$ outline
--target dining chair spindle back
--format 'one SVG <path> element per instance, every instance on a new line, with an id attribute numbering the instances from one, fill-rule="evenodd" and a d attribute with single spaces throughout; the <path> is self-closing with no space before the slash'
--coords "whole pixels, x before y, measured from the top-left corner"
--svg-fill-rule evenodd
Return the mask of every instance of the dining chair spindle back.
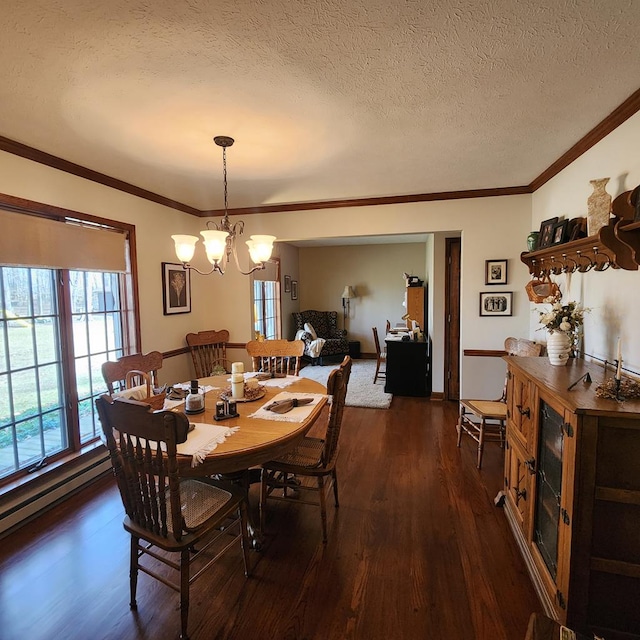
<path id="1" fill-rule="evenodd" d="M 190 333 L 186 335 L 186 342 L 189 347 L 195 371 L 196 378 L 201 378 L 210 376 L 218 373 L 229 372 L 229 364 L 227 358 L 227 345 L 229 341 L 229 331 L 224 329 L 222 330 L 211 330 L 201 331 L 197 333 Z M 217 367 L 225 371 L 216 371 Z"/>
<path id="2" fill-rule="evenodd" d="M 270 340 L 258 341 L 254 340 L 247 343 L 246 348 L 247 352 L 252 359 L 253 372 L 270 372 L 282 374 L 298 376 L 300 371 L 301 361 L 304 352 L 305 344 L 302 340 L 290 340 Z"/>
<path id="3" fill-rule="evenodd" d="M 146 384 L 148 379 L 144 374 L 149 374 L 152 388 L 158 387 L 157 372 L 162 366 L 164 356 L 158 351 L 153 351 L 146 354 L 136 354 L 123 356 L 115 361 L 107 361 L 102 364 L 101 371 L 110 395 L 136 385 Z"/>
<path id="4" fill-rule="evenodd" d="M 340 366 L 330 372 L 327 384 L 327 392 L 331 399 L 326 430 L 323 438 L 305 437 L 296 448 L 277 459 L 262 465 L 260 512 L 261 530 L 264 526 L 267 500 L 290 501 L 297 504 L 319 505 L 322 527 L 323 543 L 327 540 L 326 491 L 332 485 L 336 509 L 339 505 L 338 484 L 336 469 L 339 437 L 341 429 L 346 396 L 352 365 L 352 358 L 346 355 Z M 301 499 L 300 492 L 314 492 L 318 494 L 318 501 Z M 327 477 L 328 483 L 324 484 Z"/>
<path id="5" fill-rule="evenodd" d="M 145 403 L 103 395 L 95 401 L 106 440 L 113 470 L 126 514 L 122 525 L 130 535 L 130 609 L 136 610 L 137 572 L 143 572 L 179 592 L 181 617 L 181 638 L 187 638 L 190 584 L 238 540 L 242 545 L 245 575 L 249 574 L 246 500 L 239 488 L 209 479 L 179 478 L 176 446 L 187 439 L 189 421 L 183 413 L 168 411 L 152 412 Z M 157 560 L 178 572 L 179 576 L 173 579 L 157 572 Z M 158 548 L 170 554 L 159 553 Z"/>

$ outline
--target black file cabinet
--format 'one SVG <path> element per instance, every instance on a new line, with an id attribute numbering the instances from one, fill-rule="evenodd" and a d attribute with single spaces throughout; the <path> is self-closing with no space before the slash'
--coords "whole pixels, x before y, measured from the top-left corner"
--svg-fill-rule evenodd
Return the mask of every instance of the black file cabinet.
<path id="1" fill-rule="evenodd" d="M 401 396 L 425 397 L 430 395 L 430 387 L 428 343 L 424 341 L 385 340 L 387 353 L 386 364 L 385 392 Z"/>

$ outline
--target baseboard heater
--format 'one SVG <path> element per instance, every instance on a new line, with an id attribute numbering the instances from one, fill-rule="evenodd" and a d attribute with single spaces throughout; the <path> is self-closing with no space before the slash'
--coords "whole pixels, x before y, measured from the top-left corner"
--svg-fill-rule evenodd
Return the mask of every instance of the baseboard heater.
<path id="1" fill-rule="evenodd" d="M 102 455 L 92 458 L 85 463 L 58 474 L 49 481 L 45 481 L 32 489 L 20 494 L 13 499 L 9 498 L 0 508 L 0 538 L 10 533 L 46 510 L 51 508 L 102 475 L 111 470 L 111 466 L 108 454 L 106 450 Z"/>

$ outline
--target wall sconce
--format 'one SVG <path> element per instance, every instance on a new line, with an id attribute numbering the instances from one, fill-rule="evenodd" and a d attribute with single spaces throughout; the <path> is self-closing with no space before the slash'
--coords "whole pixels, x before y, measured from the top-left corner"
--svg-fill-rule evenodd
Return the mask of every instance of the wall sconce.
<path id="1" fill-rule="evenodd" d="M 350 309 L 350 299 L 355 298 L 356 295 L 353 289 L 350 285 L 346 285 L 342 293 L 343 317 L 344 324 L 346 322 L 346 318 L 348 317 Z"/>

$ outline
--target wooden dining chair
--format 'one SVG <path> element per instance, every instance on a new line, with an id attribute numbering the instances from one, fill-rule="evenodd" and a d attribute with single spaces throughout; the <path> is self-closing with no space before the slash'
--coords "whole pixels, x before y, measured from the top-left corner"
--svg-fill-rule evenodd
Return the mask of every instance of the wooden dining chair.
<path id="1" fill-rule="evenodd" d="M 305 344 L 303 340 L 295 340 L 291 341 L 275 340 L 251 341 L 246 344 L 246 348 L 247 352 L 252 359 L 252 367 L 254 372 L 270 372 L 298 376 L 300 371 L 301 361 L 304 352 Z"/>
<path id="2" fill-rule="evenodd" d="M 386 351 L 382 351 L 380 345 L 378 334 L 377 327 L 373 327 L 372 330 L 374 339 L 374 343 L 376 352 L 376 368 L 374 376 L 374 385 L 377 381 L 378 377 L 386 377 Z M 384 369 L 382 368 L 384 365 Z"/>
<path id="3" fill-rule="evenodd" d="M 247 519 L 247 509 L 244 494 L 238 487 L 208 479 L 180 478 L 178 474 L 177 445 L 186 441 L 190 422 L 183 413 L 169 411 L 151 412 L 147 404 L 103 395 L 95 401 L 109 451 L 112 467 L 126 514 L 122 525 L 130 535 L 130 609 L 136 610 L 137 577 L 140 570 L 180 593 L 180 638 L 187 639 L 190 585 L 238 540 L 242 543 L 245 576 L 249 574 Z M 158 572 L 158 561 L 177 571 L 177 577 Z"/>
<path id="4" fill-rule="evenodd" d="M 331 399 L 326 430 L 324 438 L 314 438 L 306 436 L 296 448 L 277 459 L 262 465 L 260 508 L 260 527 L 264 529 L 267 500 L 291 501 L 295 503 L 319 506 L 322 526 L 323 543 L 327 540 L 326 492 L 332 485 L 334 495 L 335 507 L 339 507 L 338 484 L 336 469 L 338 453 L 338 444 L 342 423 L 344 406 L 352 364 L 351 356 L 346 356 L 340 366 L 330 372 L 327 384 L 327 392 Z M 300 493 L 313 492 L 318 494 L 318 501 L 302 499 Z"/>
<path id="5" fill-rule="evenodd" d="M 227 344 L 229 341 L 229 330 L 208 330 L 195 333 L 190 333 L 186 335 L 186 342 L 189 347 L 195 371 L 196 378 L 201 378 L 215 375 L 214 370 L 221 367 L 225 372 L 229 372 L 229 363 L 227 359 Z"/>
<path id="6" fill-rule="evenodd" d="M 507 412 L 506 396 L 507 388 L 507 378 L 505 378 L 502 394 L 498 400 L 465 399 L 459 400 L 459 415 L 457 425 L 457 446 L 460 447 L 463 434 L 467 434 L 478 443 L 476 468 L 481 469 L 485 441 L 498 441 L 501 447 L 504 447 Z M 541 356 L 544 346 L 529 340 L 510 337 L 505 340 L 504 348 L 507 355 L 526 356 Z"/>
<path id="7" fill-rule="evenodd" d="M 110 394 L 124 390 L 132 386 L 146 384 L 148 378 L 143 374 L 148 374 L 153 388 L 158 388 L 157 373 L 162 366 L 164 356 L 158 351 L 153 351 L 146 354 L 136 354 L 123 356 L 115 361 L 107 361 L 102 364 L 101 371 Z M 133 372 L 133 376 L 128 374 Z"/>

